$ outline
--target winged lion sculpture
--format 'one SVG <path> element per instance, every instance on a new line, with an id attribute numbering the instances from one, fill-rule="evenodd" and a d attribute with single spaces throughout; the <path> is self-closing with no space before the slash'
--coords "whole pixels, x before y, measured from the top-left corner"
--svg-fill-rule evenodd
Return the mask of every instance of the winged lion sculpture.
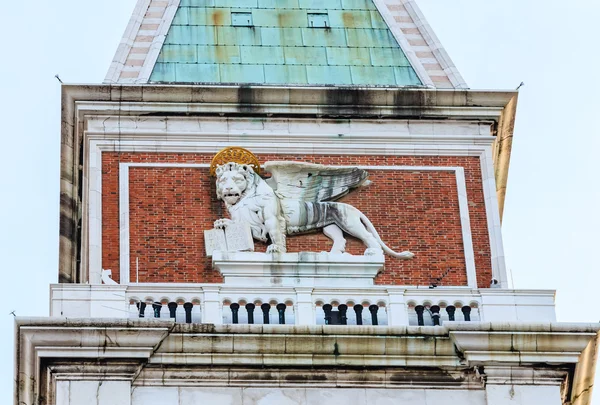
<path id="1" fill-rule="evenodd" d="M 265 163 L 263 168 L 272 175 L 267 181 L 254 171 L 252 165 L 232 162 L 216 166 L 216 193 L 218 198 L 224 201 L 231 218 L 215 220 L 215 227 L 223 228 L 232 222 L 246 222 L 250 224 L 253 238 L 264 242 L 271 241 L 266 253 L 286 253 L 286 236 L 322 229 L 325 235 L 334 242 L 330 253 L 344 253 L 346 244 L 344 232 L 359 239 L 367 246 L 365 255 L 379 254 L 383 251 L 391 256 L 408 260 L 413 257 L 413 253 L 407 251 L 398 253 L 389 248 L 382 240 L 370 220 L 360 211 L 351 205 L 335 201 L 354 189 L 367 183 L 368 174 L 365 170 L 355 167 L 342 167 L 298 162 L 277 161 Z"/>

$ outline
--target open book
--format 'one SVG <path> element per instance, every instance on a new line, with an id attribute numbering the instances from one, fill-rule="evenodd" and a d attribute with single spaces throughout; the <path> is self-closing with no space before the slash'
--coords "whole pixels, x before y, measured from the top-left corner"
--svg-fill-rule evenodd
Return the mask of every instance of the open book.
<path id="1" fill-rule="evenodd" d="M 225 227 L 225 229 L 217 229 L 205 230 L 204 233 L 206 253 L 208 257 L 212 256 L 213 251 L 217 250 L 226 252 L 249 251 L 254 251 L 254 243 L 251 231 L 250 224 L 239 222 L 234 222 Z"/>

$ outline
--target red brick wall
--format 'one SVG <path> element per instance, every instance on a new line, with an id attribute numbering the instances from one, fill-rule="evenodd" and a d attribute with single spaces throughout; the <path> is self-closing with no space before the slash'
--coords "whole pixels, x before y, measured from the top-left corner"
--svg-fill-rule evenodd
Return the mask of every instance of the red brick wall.
<path id="1" fill-rule="evenodd" d="M 369 170 L 372 185 L 354 191 L 341 200 L 357 207 L 370 218 L 386 244 L 396 251 L 410 250 L 417 255 L 413 260 L 404 261 L 387 256 L 385 269 L 376 280 L 378 284 L 413 285 L 427 285 L 450 268 L 440 285 L 467 285 L 455 174 L 447 171 L 399 171 Z M 208 168 L 130 167 L 130 258 L 131 280 L 135 282 L 136 256 L 139 260 L 139 282 L 222 282 L 219 273 L 211 268 L 210 259 L 204 257 L 203 230 L 212 228 L 213 220 L 227 216 L 222 203 L 215 198 L 214 178 L 208 177 Z M 480 287 L 488 287 L 491 276 L 490 250 L 479 159 L 474 157 L 321 156 L 303 156 L 303 160 L 321 164 L 351 165 L 460 166 L 465 167 L 465 173 L 478 282 Z M 197 154 L 103 153 L 103 268 L 117 270 L 119 266 L 118 162 L 149 162 L 209 163 L 213 156 Z M 332 242 L 321 233 L 289 237 L 287 251 L 329 251 Z M 348 236 L 347 251 L 353 254 L 362 254 L 365 248 L 360 241 Z M 296 156 L 259 156 L 262 162 L 269 160 L 302 160 Z M 265 244 L 256 241 L 256 250 L 264 252 Z M 118 280 L 118 270 L 112 273 Z"/>

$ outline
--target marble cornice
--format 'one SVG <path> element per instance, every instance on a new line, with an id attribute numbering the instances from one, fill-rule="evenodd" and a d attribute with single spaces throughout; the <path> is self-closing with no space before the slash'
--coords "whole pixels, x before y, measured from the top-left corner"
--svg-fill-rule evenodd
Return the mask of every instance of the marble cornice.
<path id="1" fill-rule="evenodd" d="M 52 380 L 74 378 L 77 374 L 110 379 L 132 381 L 142 375 L 141 384 L 155 384 L 157 376 L 153 369 L 172 370 L 195 366 L 198 372 L 209 366 L 213 371 L 220 369 L 273 369 L 276 375 L 264 384 L 278 384 L 285 372 L 277 374 L 280 368 L 302 370 L 319 368 L 330 370 L 325 385 L 338 381 L 351 385 L 361 381 L 358 375 L 340 374 L 340 370 L 363 369 L 384 370 L 368 382 L 373 386 L 400 384 L 393 379 L 399 378 L 411 385 L 411 370 L 418 374 L 428 369 L 446 370 L 446 374 L 423 381 L 423 385 L 451 385 L 452 375 L 468 375 L 458 386 L 478 384 L 472 370 L 482 370 L 489 384 L 528 383 L 559 384 L 580 360 L 581 353 L 595 337 L 600 326 L 595 324 L 521 323 L 470 323 L 448 322 L 442 327 L 416 327 L 241 325 L 176 324 L 171 321 L 157 320 L 36 318 L 17 318 L 17 403 L 33 404 L 40 395 L 48 395 L 40 389 L 50 384 L 39 384 L 49 370 Z M 247 372 L 240 370 L 238 385 L 250 377 Z M 189 378 L 199 383 L 204 378 L 196 373 Z M 396 376 L 398 369 L 409 370 L 408 374 Z M 98 361 L 114 364 L 104 367 Z M 209 378 L 218 379 L 218 373 L 213 375 Z"/>

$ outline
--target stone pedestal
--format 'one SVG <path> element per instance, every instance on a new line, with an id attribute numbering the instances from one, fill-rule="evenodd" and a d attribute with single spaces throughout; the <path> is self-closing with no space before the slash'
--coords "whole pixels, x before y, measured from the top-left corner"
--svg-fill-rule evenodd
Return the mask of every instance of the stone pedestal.
<path id="1" fill-rule="evenodd" d="M 309 252 L 274 254 L 246 252 L 228 252 L 214 251 L 213 256 L 213 266 L 220 271 L 224 278 L 225 285 L 254 286 L 303 286 L 312 287 L 323 286 L 334 287 L 351 286 L 361 287 L 373 285 L 374 279 L 384 266 L 384 254 L 368 256 L 356 256 L 347 254 L 315 253 Z"/>

